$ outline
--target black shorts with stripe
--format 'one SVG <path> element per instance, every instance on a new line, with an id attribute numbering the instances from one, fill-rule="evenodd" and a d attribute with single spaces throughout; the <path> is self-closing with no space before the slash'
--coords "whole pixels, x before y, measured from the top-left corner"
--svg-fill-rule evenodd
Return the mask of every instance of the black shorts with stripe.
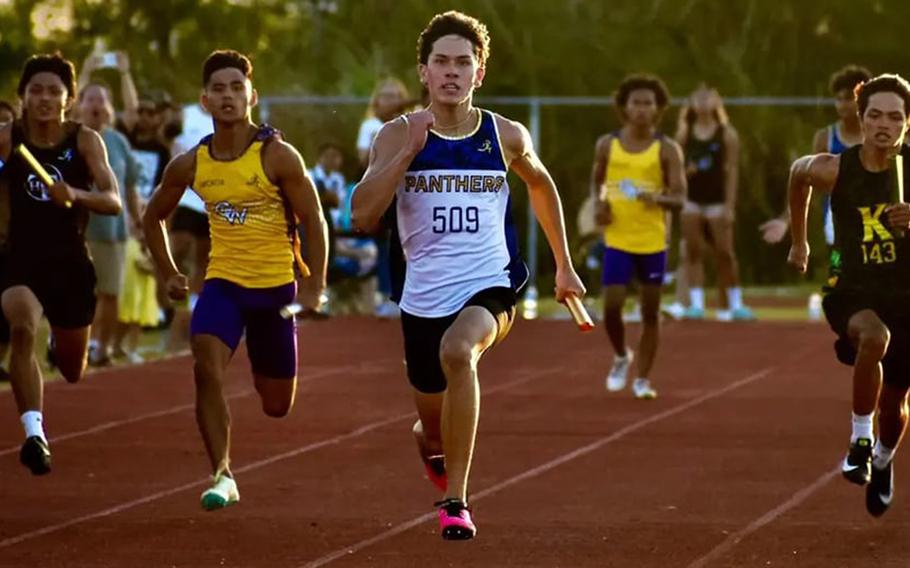
<path id="1" fill-rule="evenodd" d="M 483 307 L 492 314 L 498 325 L 497 335 L 494 345 L 502 341 L 510 330 L 515 317 L 516 293 L 511 287 L 491 287 L 483 290 L 471 297 L 459 311 L 447 316 L 435 318 L 420 317 L 401 311 L 401 321 L 404 339 L 405 359 L 409 381 L 417 391 L 427 394 L 433 394 L 445 391 L 447 383 L 441 364 L 440 351 L 443 336 L 464 309 L 471 306 Z"/>

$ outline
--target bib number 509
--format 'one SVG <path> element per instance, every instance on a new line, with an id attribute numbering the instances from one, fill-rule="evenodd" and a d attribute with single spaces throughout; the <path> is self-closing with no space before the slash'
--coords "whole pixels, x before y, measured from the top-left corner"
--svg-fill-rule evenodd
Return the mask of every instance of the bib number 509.
<path id="1" fill-rule="evenodd" d="M 479 209 L 476 207 L 462 207 L 458 206 L 448 207 L 440 206 L 433 208 L 433 232 L 438 234 L 443 233 L 477 233 L 479 230 Z"/>

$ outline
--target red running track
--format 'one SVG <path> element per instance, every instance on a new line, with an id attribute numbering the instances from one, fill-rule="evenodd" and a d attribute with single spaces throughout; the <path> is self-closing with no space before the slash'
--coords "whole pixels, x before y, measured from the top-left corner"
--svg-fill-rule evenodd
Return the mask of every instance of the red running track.
<path id="1" fill-rule="evenodd" d="M 479 566 L 488 567 L 744 567 L 748 566 L 893 567 L 910 565 L 910 504 L 903 494 L 910 481 L 903 456 L 897 458 L 897 495 L 893 509 L 880 521 L 864 513 L 862 492 L 833 473 L 849 434 L 849 372 L 834 361 L 830 334 L 822 325 L 670 323 L 654 375 L 661 397 L 653 402 L 633 401 L 629 392 L 609 396 L 602 387 L 609 358 L 602 330 L 582 336 L 564 322 L 519 322 L 508 340 L 481 363 L 483 398 L 479 439 L 471 490 L 479 538 L 469 543 L 447 543 L 438 538 L 432 504 L 439 496 L 423 476 L 409 430 L 415 416 L 402 365 L 398 324 L 364 319 L 338 319 L 301 328 L 301 392 L 291 417 L 278 421 L 262 416 L 242 352 L 232 365 L 228 384 L 234 421 L 233 458 L 242 500 L 236 507 L 213 513 L 201 512 L 197 499 L 206 482 L 207 464 L 193 419 L 191 365 L 188 358 L 96 373 L 80 385 L 52 384 L 47 387 L 46 420 L 54 454 L 54 472 L 34 479 L 16 460 L 21 433 L 10 392 L 0 394 L 0 567 L 242 567 L 246 568 Z"/>

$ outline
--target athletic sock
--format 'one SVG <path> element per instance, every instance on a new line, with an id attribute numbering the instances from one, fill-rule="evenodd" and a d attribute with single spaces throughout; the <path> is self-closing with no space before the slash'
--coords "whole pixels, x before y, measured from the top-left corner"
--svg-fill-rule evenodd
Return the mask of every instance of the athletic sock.
<path id="1" fill-rule="evenodd" d="M 852 417 L 852 430 L 851 443 L 855 443 L 860 438 L 864 438 L 871 441 L 874 440 L 873 425 L 873 420 L 874 412 L 867 415 L 859 415 L 853 412 Z"/>
<path id="2" fill-rule="evenodd" d="M 28 411 L 22 414 L 21 419 L 25 432 L 26 437 L 38 436 L 46 442 L 47 440 L 43 427 L 43 417 L 41 411 Z"/>
<path id="3" fill-rule="evenodd" d="M 728 301 L 730 310 L 738 310 L 743 307 L 742 300 L 742 292 L 741 288 L 737 287 L 732 287 L 727 290 Z"/>
<path id="4" fill-rule="evenodd" d="M 883 445 L 880 440 L 875 443 L 873 450 L 873 466 L 880 470 L 884 469 L 893 458 L 894 450 Z"/>
<path id="5" fill-rule="evenodd" d="M 701 288 L 694 288 L 694 287 L 690 289 L 690 307 L 694 310 L 704 310 L 704 290 Z"/>

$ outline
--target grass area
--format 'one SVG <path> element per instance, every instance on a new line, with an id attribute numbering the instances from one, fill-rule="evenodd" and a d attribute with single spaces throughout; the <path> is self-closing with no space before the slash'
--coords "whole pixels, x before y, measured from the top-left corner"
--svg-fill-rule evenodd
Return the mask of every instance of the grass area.
<path id="1" fill-rule="evenodd" d="M 803 285 L 788 287 L 750 287 L 743 290 L 744 303 L 751 306 L 758 321 L 772 321 L 795 322 L 808 320 L 807 302 L 810 295 L 819 291 L 819 286 L 808 283 Z M 551 297 L 543 297 L 538 300 L 538 316 L 544 318 L 569 319 L 568 311 Z M 602 296 L 598 295 L 585 301 L 589 309 L 596 318 L 600 317 L 603 304 Z M 717 290 L 707 289 L 704 294 L 709 303 L 717 297 Z M 674 302 L 674 294 L 663 294 L 662 305 L 666 306 Z M 706 311 L 706 321 L 715 319 L 716 310 L 709 307 Z M 634 303 L 631 298 L 626 304 L 626 313 L 633 309 Z"/>
<path id="2" fill-rule="evenodd" d="M 152 330 L 143 332 L 140 336 L 138 351 L 144 358 L 148 362 L 177 355 L 181 355 L 184 353 L 169 353 L 165 351 L 164 346 L 167 339 L 167 331 Z M 49 327 L 46 321 L 43 321 L 38 331 L 37 348 L 38 362 L 45 382 L 53 382 L 63 379 L 58 370 L 49 366 L 46 357 L 46 348 L 49 332 Z M 121 367 L 131 365 L 126 359 L 114 359 L 113 367 Z M 99 370 L 112 368 L 111 367 L 99 368 L 88 366 L 87 375 Z M 10 389 L 9 383 L 0 383 L 0 393 Z M 8 356 L 3 363 L 4 368 L 8 368 Z"/>

